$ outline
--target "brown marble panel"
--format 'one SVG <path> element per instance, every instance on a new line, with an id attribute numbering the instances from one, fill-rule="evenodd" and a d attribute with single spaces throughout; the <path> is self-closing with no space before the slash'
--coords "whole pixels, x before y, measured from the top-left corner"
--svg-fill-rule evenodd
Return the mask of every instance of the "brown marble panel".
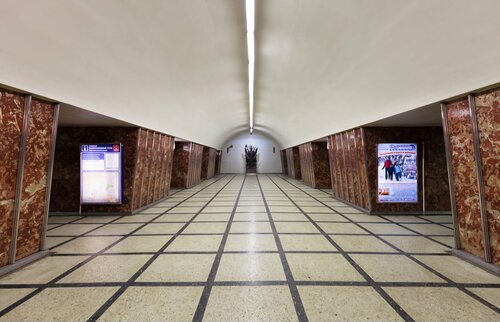
<path id="1" fill-rule="evenodd" d="M 215 171 L 215 175 L 219 175 L 221 172 L 221 167 L 222 151 L 218 150 L 217 152 L 216 150 L 216 158 Z M 285 156 L 286 158 L 286 154 L 285 152 Z M 283 172 L 286 173 L 288 172 Z"/>
<path id="2" fill-rule="evenodd" d="M 145 206 L 153 202 L 154 189 L 156 169 L 157 164 L 158 148 L 160 135 L 156 132 L 153 132 L 153 140 L 152 145 L 150 151 L 151 151 L 148 181 L 147 188 L 148 193 L 147 196 L 146 202 Z"/>
<path id="3" fill-rule="evenodd" d="M 210 148 L 206 147 L 203 147 L 202 154 L 202 161 L 201 176 L 201 180 L 206 180 L 208 177 L 208 171 L 210 152 Z"/>
<path id="4" fill-rule="evenodd" d="M 135 169 L 136 169 L 134 178 L 133 189 L 133 205 L 132 210 L 138 209 L 140 207 L 141 197 L 142 182 L 142 178 L 144 171 L 144 166 L 146 155 L 146 144 L 148 135 L 148 131 L 144 129 L 138 129 L 139 132 L 138 137 L 139 143 L 138 141 L 137 159 L 137 163 Z"/>
<path id="5" fill-rule="evenodd" d="M 108 212 L 125 213 L 131 211 L 131 203 L 134 186 L 134 167 L 136 156 L 138 133 L 137 128 L 114 127 L 59 127 L 58 131 L 52 183 L 50 209 L 51 212 L 78 212 L 80 199 L 79 193 L 80 175 L 80 153 L 79 151 L 81 143 L 96 143 L 119 142 L 123 143 L 123 148 L 124 158 L 123 162 L 124 172 L 124 201 L 122 205 L 88 205 L 82 206 L 82 212 Z M 139 199 L 140 192 L 137 192 L 134 197 Z M 134 203 L 135 208 L 139 208 L 139 202 Z M 136 169 L 140 171 L 141 167 Z"/>
<path id="6" fill-rule="evenodd" d="M 42 232 L 42 223 L 44 215 L 48 168 L 49 163 L 54 111 L 53 104 L 35 99 L 32 99 L 29 123 L 28 138 L 21 195 L 16 254 L 16 261 L 39 251 Z"/>
<path id="7" fill-rule="evenodd" d="M 23 120 L 25 99 L 24 95 L 19 94 L 0 89 L 0 187 L 0 267 L 5 266 L 8 262 L 8 255 L 11 241 L 12 227 L 12 219 L 14 212 L 14 206 L 16 194 L 16 185 L 18 166 L 20 144 Z"/>
<path id="8" fill-rule="evenodd" d="M 165 135 L 161 134 L 159 134 L 159 139 L 157 152 L 155 172 L 154 185 L 153 202 L 158 201 L 160 198 L 160 191 L 161 187 L 163 178 L 162 178 L 164 159 L 164 153 Z"/>
<path id="9" fill-rule="evenodd" d="M 359 173 L 357 165 L 357 156 L 355 148 L 355 138 L 353 130 L 345 132 L 347 140 L 346 139 L 347 145 L 347 152 L 349 156 L 349 170 L 350 174 L 349 178 L 351 179 L 352 185 L 352 204 L 359 206 L 362 204 L 361 199 L 361 194 L 359 178 Z"/>
<path id="10" fill-rule="evenodd" d="M 174 137 L 169 136 L 168 138 L 167 145 L 166 150 L 167 148 L 167 161 L 166 159 L 167 166 L 166 171 L 165 190 L 165 197 L 169 195 L 170 193 L 171 182 L 172 174 L 173 163 L 174 147 Z"/>
<path id="11" fill-rule="evenodd" d="M 334 148 L 333 137 L 334 136 L 330 136 L 327 138 L 328 146 L 328 153 L 330 166 L 332 191 L 333 196 L 339 197 L 339 191 L 337 174 L 336 161 L 335 162 L 336 156 Z"/>
<path id="12" fill-rule="evenodd" d="M 315 185 L 314 180 L 314 176 L 313 171 L 314 173 L 312 158 L 311 143 L 306 143 L 298 146 L 300 161 L 300 166 L 302 179 L 304 183 L 312 187 Z"/>
<path id="13" fill-rule="evenodd" d="M 293 152 L 292 148 L 288 148 L 290 149 L 286 149 L 287 162 L 288 166 L 288 176 L 292 178 L 295 178 L 295 169 L 293 161 Z"/>
<path id="14" fill-rule="evenodd" d="M 484 189 L 488 222 L 488 227 L 492 260 L 493 264 L 500 265 L 500 165 L 500 89 L 495 89 L 479 95 L 475 99 L 478 131 L 480 146 L 480 152 L 482 164 L 482 172 L 484 183 Z"/>
<path id="15" fill-rule="evenodd" d="M 209 179 L 215 176 L 215 169 L 216 155 L 217 151 L 215 149 L 211 148 L 209 150 L 209 158 L 208 169 L 207 178 Z"/>
<path id="16" fill-rule="evenodd" d="M 346 186 L 346 191 L 347 201 L 354 203 L 353 196 L 353 185 L 351 171 L 349 150 L 348 149 L 348 143 L 347 134 L 348 133 L 344 132 L 339 134 L 340 138 L 340 145 L 342 149 L 343 166 L 343 170 Z"/>
<path id="17" fill-rule="evenodd" d="M 344 160 L 343 155 L 343 151 L 342 147 L 340 143 L 340 134 L 335 134 L 333 140 L 335 144 L 336 159 L 337 163 L 337 167 L 339 182 L 340 191 L 340 195 L 339 197 L 344 200 L 348 200 L 347 187 L 346 179 L 345 174 Z"/>
<path id="18" fill-rule="evenodd" d="M 312 157 L 314 169 L 314 176 L 315 188 L 330 188 L 331 186 L 330 168 L 328 152 L 327 146 L 327 142 L 314 142 L 311 144 L 312 152 Z"/>
<path id="19" fill-rule="evenodd" d="M 454 185 L 460 241 L 463 249 L 479 257 L 484 257 L 483 235 L 481 226 L 479 200 L 479 195 L 473 145 L 471 118 L 468 101 L 465 99 L 447 105 L 448 130 L 453 168 Z"/>
<path id="20" fill-rule="evenodd" d="M 153 152 L 153 145 L 156 135 L 156 133 L 152 131 L 149 131 L 148 138 L 146 145 L 146 152 L 144 164 L 144 169 L 142 182 L 141 193 L 141 202 L 140 204 L 142 208 L 147 205 L 148 201 L 149 185 L 151 173 L 151 168 Z"/>
<path id="21" fill-rule="evenodd" d="M 176 142 L 174 151 L 173 156 L 173 167 L 172 174 L 171 187 L 176 188 L 186 188 L 188 177 L 189 161 L 191 146 L 191 142 Z"/>
<path id="22" fill-rule="evenodd" d="M 360 128 L 354 129 L 355 135 L 355 148 L 357 152 L 357 158 L 359 173 L 359 178 L 361 186 L 361 194 L 362 204 L 359 205 L 365 209 L 369 209 L 368 198 L 370 197 L 368 196 L 367 177 L 365 163 L 365 156 L 363 147 L 362 132 Z"/>
<path id="23" fill-rule="evenodd" d="M 288 174 L 288 170 L 287 163 L 288 165 L 287 161 L 286 150 L 281 150 L 280 152 L 282 168 L 282 173 L 284 174 Z"/>
<path id="24" fill-rule="evenodd" d="M 300 155 L 298 147 L 294 147 L 292 148 L 293 156 L 294 174 L 294 178 L 296 179 L 300 179 L 302 178 L 300 162 Z"/>

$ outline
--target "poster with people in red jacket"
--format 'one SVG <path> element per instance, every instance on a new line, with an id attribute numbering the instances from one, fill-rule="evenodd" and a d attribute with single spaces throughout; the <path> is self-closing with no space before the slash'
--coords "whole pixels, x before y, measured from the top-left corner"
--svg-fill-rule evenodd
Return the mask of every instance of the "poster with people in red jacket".
<path id="1" fill-rule="evenodd" d="M 383 144 L 378 144 L 378 197 L 377 201 L 381 203 L 407 203 L 418 202 L 417 167 L 417 144 L 413 143 L 387 143 Z"/>

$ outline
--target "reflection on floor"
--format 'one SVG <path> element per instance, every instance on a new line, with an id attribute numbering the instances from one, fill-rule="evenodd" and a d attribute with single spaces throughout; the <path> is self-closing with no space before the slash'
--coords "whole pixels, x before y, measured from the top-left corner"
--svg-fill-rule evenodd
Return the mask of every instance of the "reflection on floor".
<path id="1" fill-rule="evenodd" d="M 291 320 L 458 320 L 491 321 L 500 319 L 500 279 L 448 254 L 452 241 L 451 216 L 405 217 L 386 217 L 368 216 L 331 198 L 327 192 L 306 187 L 300 182 L 276 175 L 240 176 L 227 175 L 206 181 L 193 189 L 178 191 L 168 200 L 135 216 L 121 217 L 51 217 L 48 235 L 53 255 L 0 279 L 0 320 L 51 321 L 90 320 L 172 320 L 176 321 L 193 320 L 221 321 L 254 320 L 280 321 Z"/>

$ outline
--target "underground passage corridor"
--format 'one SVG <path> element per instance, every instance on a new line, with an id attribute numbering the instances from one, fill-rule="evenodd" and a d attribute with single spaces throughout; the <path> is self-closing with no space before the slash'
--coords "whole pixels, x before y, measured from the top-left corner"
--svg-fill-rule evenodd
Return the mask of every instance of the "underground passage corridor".
<path id="1" fill-rule="evenodd" d="M 313 0 L 0 0 L 0 322 L 30 321 L 57 322 L 88 321 L 242 321 L 423 321 L 500 321 L 500 36 L 500 0 Z"/>
<path id="2" fill-rule="evenodd" d="M 156 320 L 167 316 L 172 320 L 235 321 L 240 320 L 287 321 L 307 318 L 311 320 L 368 320 L 393 321 L 411 318 L 423 321 L 437 321 L 451 319 L 495 321 L 498 317 L 494 304 L 498 304 L 499 278 L 450 255 L 453 239 L 452 216 L 369 216 L 331 197 L 328 192 L 307 187 L 303 183 L 278 175 L 223 175 L 207 181 L 191 189 L 174 191 L 170 198 L 134 216 L 50 216 L 47 235 L 51 256 L 0 279 L 0 294 L 8 311 L 1 320 L 42 321 L 62 320 Z"/>

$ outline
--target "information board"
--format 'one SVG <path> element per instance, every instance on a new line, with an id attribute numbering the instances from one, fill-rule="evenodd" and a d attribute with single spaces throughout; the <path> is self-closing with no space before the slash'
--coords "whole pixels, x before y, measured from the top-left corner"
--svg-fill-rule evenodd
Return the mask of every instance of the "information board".
<path id="1" fill-rule="evenodd" d="M 80 200 L 81 204 L 121 204 L 123 196 L 122 189 L 122 159 L 123 147 L 121 143 L 113 143 L 111 144 L 82 144 L 80 151 Z"/>
<path id="2" fill-rule="evenodd" d="M 418 202 L 418 191 L 417 178 L 418 174 L 417 161 L 417 144 L 411 143 L 393 143 L 391 144 L 378 144 L 378 197 L 377 201 L 380 203 L 414 203 Z"/>

